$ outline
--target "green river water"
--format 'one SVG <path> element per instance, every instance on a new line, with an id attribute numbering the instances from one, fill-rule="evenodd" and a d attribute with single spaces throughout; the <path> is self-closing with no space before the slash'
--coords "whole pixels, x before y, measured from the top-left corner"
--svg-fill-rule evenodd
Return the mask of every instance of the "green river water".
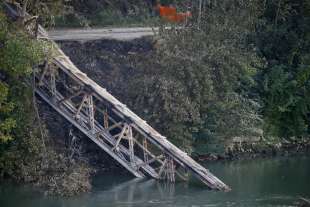
<path id="1" fill-rule="evenodd" d="M 253 207 L 272 206 L 296 206 L 296 202 L 300 196 L 310 199 L 310 157 L 295 157 L 291 158 L 258 159 L 254 160 L 229 162 L 209 164 L 208 168 L 232 188 L 231 192 L 227 193 L 210 191 L 196 181 L 185 183 L 180 182 L 175 184 L 160 183 L 150 179 L 136 179 L 117 172 L 101 174 L 93 180 L 94 184 L 92 192 L 71 198 L 49 197 L 29 186 L 21 186 L 7 183 L 0 186 L 0 207 L 106 207 L 142 207 L 146 206 L 167 207 L 177 206 L 180 207 L 207 207 L 230 206 L 242 207 L 245 206 Z"/>

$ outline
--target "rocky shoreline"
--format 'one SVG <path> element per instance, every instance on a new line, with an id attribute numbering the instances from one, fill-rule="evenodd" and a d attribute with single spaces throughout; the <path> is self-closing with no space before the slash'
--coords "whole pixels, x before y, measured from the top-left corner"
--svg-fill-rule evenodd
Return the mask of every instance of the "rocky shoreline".
<path id="1" fill-rule="evenodd" d="M 295 156 L 307 154 L 310 154 L 310 141 L 306 139 L 297 140 L 287 141 L 287 140 L 279 142 L 268 142 L 264 141 L 253 143 L 246 143 L 248 142 L 241 143 L 235 143 L 228 148 L 222 153 L 211 153 L 196 155 L 194 155 L 194 158 L 199 161 L 208 162 L 224 161 L 237 160 L 247 159 L 266 158 L 274 157 L 279 156 Z"/>

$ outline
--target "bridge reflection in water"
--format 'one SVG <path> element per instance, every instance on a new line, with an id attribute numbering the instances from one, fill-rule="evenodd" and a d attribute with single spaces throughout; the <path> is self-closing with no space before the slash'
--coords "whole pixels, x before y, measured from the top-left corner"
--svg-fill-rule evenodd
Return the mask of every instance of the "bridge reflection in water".
<path id="1" fill-rule="evenodd" d="M 131 206 L 133 206 L 138 203 L 156 203 L 173 199 L 175 194 L 175 184 L 170 182 L 156 182 L 155 180 L 135 179 L 116 186 L 112 188 L 109 192 L 113 194 L 115 204 L 125 204 Z M 159 195 L 160 199 L 158 197 L 157 199 L 152 196 L 153 191 L 149 191 L 149 189 L 155 189 L 156 193 Z"/>
<path id="2" fill-rule="evenodd" d="M 175 195 L 175 187 L 181 185 L 184 187 L 188 186 L 188 183 L 172 183 L 168 181 L 164 181 L 160 182 L 153 180 L 142 178 L 136 178 L 128 181 L 117 183 L 119 184 L 113 184 L 107 189 L 96 192 L 96 196 L 91 199 L 91 201 L 95 206 L 99 203 L 103 201 L 108 202 L 112 206 L 124 206 L 128 207 L 145 206 L 151 205 L 152 206 L 174 204 Z M 88 203 L 87 206 L 93 206 Z"/>

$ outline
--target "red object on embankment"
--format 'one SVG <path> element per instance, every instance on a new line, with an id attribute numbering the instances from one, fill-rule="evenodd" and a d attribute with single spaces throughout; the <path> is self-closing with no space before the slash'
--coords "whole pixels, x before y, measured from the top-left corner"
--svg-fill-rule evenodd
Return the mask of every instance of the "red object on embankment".
<path id="1" fill-rule="evenodd" d="M 171 22 L 178 23 L 184 22 L 186 19 L 192 16 L 190 11 L 183 13 L 177 13 L 177 9 L 175 7 L 169 6 L 164 6 L 158 5 L 157 7 L 160 17 L 161 17 L 166 20 Z"/>

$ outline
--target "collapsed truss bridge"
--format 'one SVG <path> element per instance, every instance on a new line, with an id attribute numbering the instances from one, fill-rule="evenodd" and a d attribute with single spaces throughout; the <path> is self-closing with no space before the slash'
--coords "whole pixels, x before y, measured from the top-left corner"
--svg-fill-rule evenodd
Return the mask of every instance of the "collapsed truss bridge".
<path id="1" fill-rule="evenodd" d="M 77 68 L 55 43 L 50 40 L 45 30 L 36 23 L 37 32 L 35 32 L 37 37 L 53 43 L 56 53 L 53 57 L 34 69 L 34 78 L 35 92 L 39 96 L 54 109 L 95 143 L 121 165 L 136 177 L 144 177 L 146 176 L 157 179 L 166 179 L 172 182 L 178 177 L 182 179 L 186 179 L 188 170 L 210 188 L 224 191 L 228 191 L 231 189 L 210 172 L 170 142 L 128 108 L 109 93 Z M 9 15 L 15 19 L 20 16 L 20 12 L 10 5 L 6 3 L 6 9 Z"/>

